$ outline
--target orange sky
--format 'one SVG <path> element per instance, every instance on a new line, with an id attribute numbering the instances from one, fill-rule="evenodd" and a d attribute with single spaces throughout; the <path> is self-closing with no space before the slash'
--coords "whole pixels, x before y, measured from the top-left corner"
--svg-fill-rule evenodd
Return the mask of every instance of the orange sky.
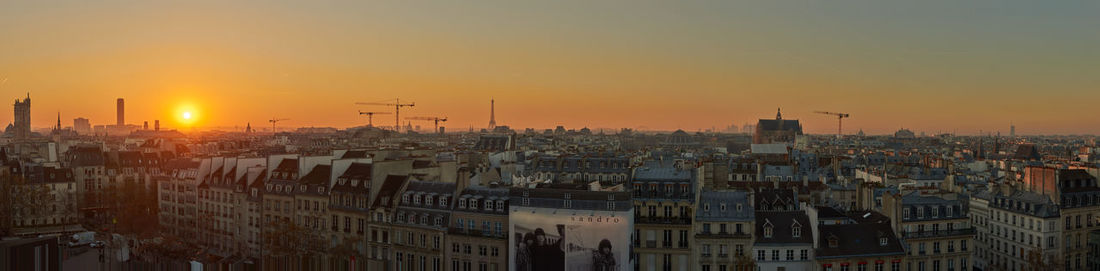
<path id="1" fill-rule="evenodd" d="M 853 117 L 845 121 L 846 132 L 890 133 L 902 127 L 928 132 L 1008 131 L 1009 123 L 1016 123 L 1019 133 L 1097 133 L 1100 126 L 1094 107 L 1100 100 L 1100 32 L 1099 9 L 1095 3 L 1035 4 L 1023 1 L 999 4 L 885 3 L 876 5 L 837 3 L 673 3 L 639 1 L 628 4 L 576 2 L 534 3 L 380 3 L 338 2 L 317 5 L 295 2 L 86 3 L 75 0 L 68 4 L 44 3 L 3 4 L 0 14 L 0 96 L 13 100 L 31 92 L 34 127 L 52 126 L 59 110 L 67 127 L 74 117 L 87 117 L 95 124 L 114 123 L 114 99 L 126 98 L 128 123 L 162 119 L 165 127 L 177 127 L 181 106 L 191 106 L 201 127 L 266 126 L 270 117 L 291 118 L 280 126 L 352 126 L 366 124 L 356 110 L 387 111 L 391 108 L 355 106 L 354 102 L 399 98 L 418 104 L 401 116 L 447 116 L 450 131 L 484 127 L 488 121 L 488 99 L 497 99 L 497 123 L 514 127 L 624 127 L 692 131 L 771 118 L 781 106 L 786 117 L 802 119 L 807 133 L 834 133 L 836 119 L 811 113 L 816 110 L 847 112 Z M 375 116 L 376 125 L 392 125 L 393 116 Z M 0 111 L 0 120 L 12 121 L 10 108 Z"/>

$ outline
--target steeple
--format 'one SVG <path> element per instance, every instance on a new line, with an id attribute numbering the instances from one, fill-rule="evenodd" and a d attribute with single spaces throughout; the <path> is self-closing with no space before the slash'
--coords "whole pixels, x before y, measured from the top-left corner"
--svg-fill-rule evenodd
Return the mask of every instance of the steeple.
<path id="1" fill-rule="evenodd" d="M 57 117 L 57 124 L 55 129 L 56 131 L 60 131 L 61 129 L 61 125 L 60 112 L 58 112 Z"/>
<path id="2" fill-rule="evenodd" d="M 496 127 L 495 118 L 495 99 L 491 99 L 491 107 L 490 114 L 489 129 L 493 129 Z"/>
<path id="3" fill-rule="evenodd" d="M 249 121 L 246 125 L 246 131 L 244 132 L 249 133 L 253 132 L 252 131 L 252 129 Z"/>
<path id="4" fill-rule="evenodd" d="M 781 108 L 777 108 L 777 111 L 776 120 L 782 120 L 781 112 Z"/>

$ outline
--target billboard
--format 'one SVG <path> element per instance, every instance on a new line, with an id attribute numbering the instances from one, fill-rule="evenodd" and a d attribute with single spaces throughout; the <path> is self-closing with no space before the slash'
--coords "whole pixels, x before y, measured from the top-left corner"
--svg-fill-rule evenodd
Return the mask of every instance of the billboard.
<path id="1" fill-rule="evenodd" d="M 511 232 L 509 236 L 509 270 L 518 271 L 558 271 L 567 270 L 622 271 L 633 270 L 631 238 L 633 233 L 633 211 L 619 212 L 522 207 L 512 206 L 510 212 L 509 221 Z"/>

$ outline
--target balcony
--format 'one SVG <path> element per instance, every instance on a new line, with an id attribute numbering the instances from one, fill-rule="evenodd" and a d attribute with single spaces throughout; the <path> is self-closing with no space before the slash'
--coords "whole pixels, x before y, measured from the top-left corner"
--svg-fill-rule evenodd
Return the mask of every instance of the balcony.
<path id="1" fill-rule="evenodd" d="M 723 232 L 714 233 L 706 232 L 701 232 L 695 235 L 697 237 L 712 238 L 735 238 L 739 239 L 746 238 L 751 238 L 751 235 L 745 232 L 735 232 L 737 233 Z"/>
<path id="2" fill-rule="evenodd" d="M 932 238 L 957 237 L 965 236 L 970 235 L 975 235 L 976 230 L 973 228 L 969 228 L 965 229 L 943 230 L 935 231 L 913 232 L 902 232 L 901 237 L 905 239 Z"/>
<path id="3" fill-rule="evenodd" d="M 676 225 L 691 225 L 691 218 L 673 217 L 635 217 L 635 224 L 653 224 Z"/>

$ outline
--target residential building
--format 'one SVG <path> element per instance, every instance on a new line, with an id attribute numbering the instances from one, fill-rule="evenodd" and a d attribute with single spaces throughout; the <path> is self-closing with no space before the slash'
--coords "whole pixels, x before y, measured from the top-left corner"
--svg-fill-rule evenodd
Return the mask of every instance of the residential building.
<path id="1" fill-rule="evenodd" d="M 692 262 L 699 263 L 691 269 L 705 271 L 748 271 L 755 270 L 753 259 L 754 232 L 756 223 L 750 193 L 741 191 L 702 191 L 699 195 L 699 200 L 692 225 L 694 238 Z"/>

